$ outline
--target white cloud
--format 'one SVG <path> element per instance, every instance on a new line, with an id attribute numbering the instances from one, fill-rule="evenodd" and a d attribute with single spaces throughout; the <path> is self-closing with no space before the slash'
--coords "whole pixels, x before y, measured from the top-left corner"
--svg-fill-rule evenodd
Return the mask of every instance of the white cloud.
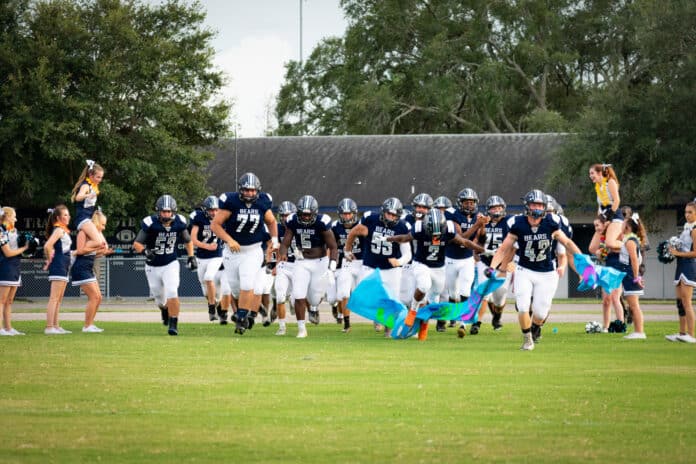
<path id="1" fill-rule="evenodd" d="M 226 74 L 228 82 L 222 93 L 223 98 L 234 100 L 232 121 L 238 124 L 240 136 L 247 137 L 263 136 L 266 128 L 266 104 L 275 98 L 283 81 L 285 63 L 294 58 L 291 44 L 276 35 L 246 36 L 235 46 L 217 53 L 214 60 L 215 66 Z"/>

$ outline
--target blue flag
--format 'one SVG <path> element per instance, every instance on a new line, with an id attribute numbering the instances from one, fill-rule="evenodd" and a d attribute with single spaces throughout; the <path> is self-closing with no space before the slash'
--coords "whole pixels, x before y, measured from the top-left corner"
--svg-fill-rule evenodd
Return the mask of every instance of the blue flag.
<path id="1" fill-rule="evenodd" d="M 372 273 L 362 280 L 354 290 L 351 295 L 347 305 L 349 310 L 358 314 L 366 318 L 379 323 L 389 328 L 393 328 L 397 319 L 401 312 L 406 312 L 407 308 L 399 301 L 392 299 L 385 288 L 381 279 L 379 269 L 375 269 Z"/>
<path id="2" fill-rule="evenodd" d="M 578 286 L 578 291 L 586 291 L 601 287 L 606 293 L 610 293 L 621 286 L 626 273 L 613 268 L 594 264 L 588 255 L 578 253 L 573 255 L 576 270 L 580 277 L 580 282 Z"/>

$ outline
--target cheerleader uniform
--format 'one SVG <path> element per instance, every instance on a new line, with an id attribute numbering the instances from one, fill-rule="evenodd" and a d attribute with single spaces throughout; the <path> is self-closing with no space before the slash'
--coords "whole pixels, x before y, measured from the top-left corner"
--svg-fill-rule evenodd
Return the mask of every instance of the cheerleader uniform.
<path id="1" fill-rule="evenodd" d="M 70 250 L 72 242 L 69 231 L 65 230 L 61 238 L 55 242 L 54 249 L 54 257 L 49 265 L 48 272 L 49 273 L 48 280 L 51 281 L 63 281 L 67 282 L 69 273 L 71 255 Z"/>
<path id="2" fill-rule="evenodd" d="M 91 220 L 96 208 L 97 197 L 96 196 L 92 198 L 88 197 L 81 201 L 75 201 L 76 211 L 76 219 L 75 217 L 76 230 L 80 230 L 84 223 Z M 98 185 L 93 185 L 87 178 L 78 189 L 81 189 L 83 185 L 89 185 L 88 195 L 95 193 L 98 195 L 99 191 Z"/>
<path id="3" fill-rule="evenodd" d="M 604 212 L 611 209 L 613 203 L 613 199 L 611 193 L 608 188 L 608 178 L 603 178 L 601 182 L 595 184 L 595 189 L 600 212 Z M 617 211 L 613 212 L 613 217 L 611 221 L 612 223 L 617 222 L 623 222 L 624 218 L 620 208 L 618 208 Z"/>
<path id="4" fill-rule="evenodd" d="M 684 284 L 694 287 L 696 287 L 696 258 L 692 258 L 676 257 L 677 264 L 674 283 L 675 287 L 680 281 Z M 679 237 L 681 244 L 678 249 L 678 251 L 687 252 L 694 251 L 694 245 L 691 233 L 696 225 L 696 223 L 686 223 L 682 232 Z"/>
<path id="5" fill-rule="evenodd" d="M 19 255 L 8 258 L 0 250 L 0 286 L 13 286 L 17 287 L 21 286 L 20 264 L 21 256 Z M 18 235 L 16 229 L 12 228 L 11 230 L 6 229 L 4 226 L 0 225 L 0 247 L 2 247 L 9 243 L 10 249 L 15 250 L 19 248 L 17 243 Z"/>
<path id="6" fill-rule="evenodd" d="M 624 294 L 628 296 L 635 295 L 640 296 L 644 295 L 644 290 L 638 284 L 633 281 L 636 277 L 633 272 L 633 268 L 630 261 L 630 256 L 626 247 L 626 243 L 630 240 L 636 241 L 637 253 L 639 264 L 642 262 L 642 256 L 640 250 L 640 241 L 635 234 L 627 234 L 624 238 L 623 244 L 619 253 L 619 266 L 616 268 L 626 273 L 622 283 Z"/>
<path id="7" fill-rule="evenodd" d="M 97 281 L 94 271 L 94 264 L 96 252 L 93 252 L 85 255 L 77 255 L 74 263 L 72 266 L 71 272 L 72 286 L 79 286 Z"/>

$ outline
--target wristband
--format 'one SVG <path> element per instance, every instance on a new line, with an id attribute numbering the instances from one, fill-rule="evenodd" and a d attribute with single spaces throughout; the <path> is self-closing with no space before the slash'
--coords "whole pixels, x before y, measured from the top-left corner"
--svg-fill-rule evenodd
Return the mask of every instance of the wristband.
<path id="1" fill-rule="evenodd" d="M 642 282 L 643 279 L 642 276 L 639 276 L 635 277 L 632 281 L 637 284 L 637 283 Z"/>

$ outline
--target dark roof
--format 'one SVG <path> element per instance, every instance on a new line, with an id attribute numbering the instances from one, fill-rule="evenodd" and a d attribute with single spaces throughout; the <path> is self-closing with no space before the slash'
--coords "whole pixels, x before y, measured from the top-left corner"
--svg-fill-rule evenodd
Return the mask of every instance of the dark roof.
<path id="1" fill-rule="evenodd" d="M 502 134 L 498 135 L 418 135 L 241 138 L 224 141 L 215 151 L 217 156 L 210 166 L 209 186 L 216 193 L 236 190 L 237 178 L 246 172 L 254 172 L 261 180 L 262 188 L 273 196 L 274 204 L 287 200 L 295 202 L 306 193 L 316 197 L 323 209 L 333 209 L 343 197 L 352 197 L 362 209 L 379 205 L 388 197 L 397 196 L 406 206 L 417 193 L 426 192 L 435 197 L 445 194 L 453 200 L 462 188 L 470 187 L 476 190 L 482 203 L 492 194 L 501 195 L 510 206 L 521 204 L 521 197 L 532 188 L 544 188 L 545 172 L 553 152 L 561 145 L 564 136 L 556 134 Z M 557 200 L 565 204 L 564 195 L 556 194 Z"/>

